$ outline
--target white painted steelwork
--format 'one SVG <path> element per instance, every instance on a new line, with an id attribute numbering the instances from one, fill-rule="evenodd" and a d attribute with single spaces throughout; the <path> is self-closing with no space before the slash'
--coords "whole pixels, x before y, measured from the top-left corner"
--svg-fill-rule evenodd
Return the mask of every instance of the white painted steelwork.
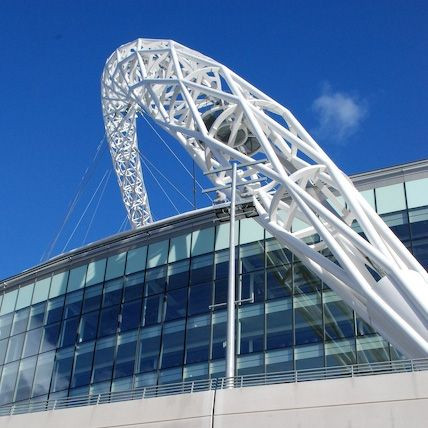
<path id="1" fill-rule="evenodd" d="M 243 164 L 262 159 L 267 161 L 239 168 L 237 179 L 237 203 L 250 198 L 258 211 L 257 221 L 269 232 L 292 251 L 302 262 L 325 282 L 367 322 L 411 359 L 428 355 L 428 274 L 353 186 L 350 180 L 333 162 L 289 111 L 223 65 L 208 57 L 170 40 L 139 39 L 120 47 L 108 60 L 102 78 L 102 102 L 107 135 L 125 204 L 133 227 L 138 227 L 150 222 L 151 216 L 139 162 L 135 123 L 137 112 L 143 112 L 178 140 L 203 171 L 224 170 L 208 176 L 216 186 L 231 185 L 231 161 Z M 308 240 L 314 233 L 320 237 L 319 243 Z M 230 187 L 223 192 L 230 198 Z M 330 251 L 338 263 L 331 261 Z"/>

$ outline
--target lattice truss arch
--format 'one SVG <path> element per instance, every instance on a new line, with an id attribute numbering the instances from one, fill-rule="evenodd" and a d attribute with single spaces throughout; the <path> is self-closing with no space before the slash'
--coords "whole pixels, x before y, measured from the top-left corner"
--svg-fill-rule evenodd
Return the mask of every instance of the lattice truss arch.
<path id="1" fill-rule="evenodd" d="M 354 187 L 350 180 L 334 163 L 288 110 L 218 62 L 178 43 L 168 40 L 139 39 L 118 48 L 107 61 L 102 78 L 102 103 L 107 136 L 124 201 L 132 227 L 140 227 L 152 221 L 140 165 L 135 123 L 137 114 L 143 112 L 152 118 L 158 125 L 177 139 L 204 172 L 226 167 L 235 161 L 241 164 L 266 159 L 260 163 L 238 169 L 238 202 L 252 200 L 259 215 L 255 218 L 262 226 L 287 247 L 311 270 L 325 282 L 368 323 L 410 358 L 426 357 L 428 353 L 428 274 Z M 230 184 L 230 171 L 223 171 L 209 176 L 216 186 Z M 297 220 L 307 226 L 300 230 L 292 229 Z M 306 238 L 319 234 L 320 242 L 312 243 Z M 332 261 L 330 251 L 336 260 Z"/>

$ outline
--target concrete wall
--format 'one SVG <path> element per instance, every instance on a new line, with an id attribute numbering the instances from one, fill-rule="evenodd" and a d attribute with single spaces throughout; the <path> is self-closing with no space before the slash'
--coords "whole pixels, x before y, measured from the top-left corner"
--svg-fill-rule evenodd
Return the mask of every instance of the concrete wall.
<path id="1" fill-rule="evenodd" d="M 264 386 L 231 390 L 203 392 L 191 394 L 109 404 L 0 418 L 0 428 L 75 428 L 99 428 L 122 427 L 130 428 L 203 427 L 225 428 L 234 427 L 250 428 L 254 427 L 321 428 L 385 427 L 404 428 L 428 428 L 428 372 L 383 375 L 354 378 Z"/>

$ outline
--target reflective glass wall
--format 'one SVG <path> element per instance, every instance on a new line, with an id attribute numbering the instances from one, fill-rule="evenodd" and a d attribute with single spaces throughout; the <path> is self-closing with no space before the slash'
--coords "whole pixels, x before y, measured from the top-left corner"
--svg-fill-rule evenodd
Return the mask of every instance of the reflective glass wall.
<path id="1" fill-rule="evenodd" d="M 39 399 L 124 390 L 147 385 L 223 376 L 225 369 L 226 307 L 228 261 L 228 224 L 224 223 L 126 251 L 39 279 L 0 296 L 0 404 L 31 399 Z M 240 220 L 237 235 L 237 298 L 243 302 L 237 309 L 237 375 L 398 359 L 402 356 L 350 310 L 335 293 L 304 267 L 301 262 L 256 224 L 253 218 Z M 428 267 L 428 179 L 366 191 L 362 193 L 400 238 L 424 265 Z"/>

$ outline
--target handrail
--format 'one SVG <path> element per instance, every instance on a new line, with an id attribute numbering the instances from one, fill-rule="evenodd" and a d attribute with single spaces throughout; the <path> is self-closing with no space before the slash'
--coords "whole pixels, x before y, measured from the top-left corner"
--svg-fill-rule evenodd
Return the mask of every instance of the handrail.
<path id="1" fill-rule="evenodd" d="M 0 416 L 7 416 L 20 414 L 55 410 L 75 407 L 90 406 L 96 406 L 109 403 L 183 394 L 191 394 L 204 391 L 218 390 L 268 385 L 354 377 L 409 372 L 423 371 L 428 370 L 428 358 L 422 359 L 402 360 L 329 367 L 280 372 L 243 375 L 230 378 L 225 377 L 199 380 L 136 388 L 131 390 L 110 392 L 36 401 L 27 401 L 0 406 Z"/>

